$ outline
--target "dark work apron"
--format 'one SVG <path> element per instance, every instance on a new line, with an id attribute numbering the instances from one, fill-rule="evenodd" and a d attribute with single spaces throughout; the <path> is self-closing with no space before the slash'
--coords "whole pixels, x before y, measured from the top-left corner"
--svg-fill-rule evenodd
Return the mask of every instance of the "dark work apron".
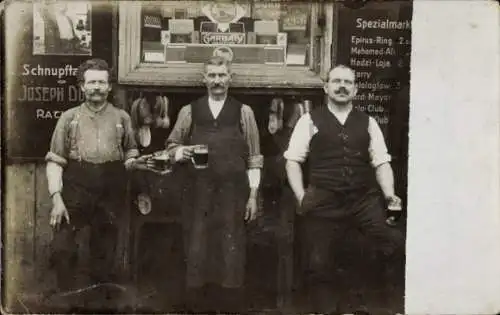
<path id="1" fill-rule="evenodd" d="M 70 215 L 71 224 L 77 226 L 89 225 L 98 221 L 99 223 L 116 224 L 120 217 L 120 212 L 124 211 L 123 207 L 126 196 L 126 190 L 127 176 L 123 161 L 116 161 L 97 164 L 90 163 L 83 161 L 74 161 L 70 160 L 64 170 L 63 175 L 63 186 L 62 196 Z"/>
<path id="2" fill-rule="evenodd" d="M 229 288 L 242 287 L 244 280 L 246 253 L 246 231 L 244 218 L 249 192 L 246 161 L 248 153 L 247 145 L 240 128 L 241 104 L 233 99 L 227 99 L 217 119 L 213 118 L 208 106 L 207 96 L 192 104 L 192 132 L 189 140 L 190 144 L 208 144 L 209 167 L 205 169 L 195 169 L 190 163 L 188 172 L 189 176 L 185 201 L 184 220 L 186 253 L 187 259 L 187 287 L 200 287 L 209 283 L 220 285 Z"/>
<path id="3" fill-rule="evenodd" d="M 59 288 L 71 288 L 74 284 L 75 266 L 77 254 L 77 247 L 82 246 L 89 251 L 89 257 L 78 257 L 77 259 L 90 259 L 87 264 L 82 264 L 88 270 L 80 270 L 79 273 L 85 274 L 89 272 L 91 283 L 107 281 L 113 277 L 115 264 L 115 251 L 117 244 L 117 238 L 118 226 L 125 210 L 127 177 L 123 162 L 119 161 L 96 164 L 80 161 L 70 160 L 63 172 L 63 184 L 62 197 L 70 218 L 70 225 L 63 218 L 60 228 L 54 231 L 54 236 L 52 242 L 52 263 L 55 268 Z M 90 232 L 89 244 L 77 244 L 76 233 L 84 228 L 89 228 Z"/>

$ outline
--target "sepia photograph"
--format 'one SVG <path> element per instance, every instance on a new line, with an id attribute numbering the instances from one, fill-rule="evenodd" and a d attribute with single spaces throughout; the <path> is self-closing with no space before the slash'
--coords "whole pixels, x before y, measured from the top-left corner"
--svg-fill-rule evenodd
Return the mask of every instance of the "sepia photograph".
<path id="1" fill-rule="evenodd" d="M 62 0 L 33 1 L 33 55 L 92 55 L 92 34 L 90 14 L 90 9 L 91 3 L 88 1 L 74 1 L 70 2 Z"/>
<path id="2" fill-rule="evenodd" d="M 6 7 L 5 23 L 33 25 L 6 36 L 8 80 L 9 90 L 6 94 L 4 143 L 5 175 L 3 213 L 3 310 L 9 313 L 36 313 L 317 314 L 357 314 L 392 315 L 405 313 L 405 270 L 408 191 L 408 159 L 413 1 L 257 1 L 56 1 L 19 1 Z"/>

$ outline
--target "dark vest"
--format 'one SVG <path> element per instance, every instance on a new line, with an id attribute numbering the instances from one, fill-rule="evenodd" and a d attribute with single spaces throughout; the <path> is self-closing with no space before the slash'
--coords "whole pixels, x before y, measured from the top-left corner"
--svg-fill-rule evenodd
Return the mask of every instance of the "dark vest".
<path id="1" fill-rule="evenodd" d="M 233 98 L 228 96 L 221 111 L 215 120 L 208 105 L 208 97 L 206 96 L 199 99 L 191 104 L 192 116 L 192 126 L 190 140 L 190 144 L 207 144 L 209 149 L 209 169 L 213 172 L 219 175 L 230 175 L 235 173 L 246 172 L 246 163 L 248 156 L 248 148 L 241 131 L 241 112 L 242 104 Z"/>
<path id="2" fill-rule="evenodd" d="M 376 183 L 375 171 L 372 166 L 369 152 L 370 136 L 368 132 L 369 116 L 355 109 L 351 111 L 344 125 L 330 112 L 327 106 L 322 106 L 311 113 L 312 120 L 318 131 L 312 138 L 310 142 L 309 165 L 309 180 L 311 185 L 333 191 L 341 191 L 354 190 L 374 187 Z"/>

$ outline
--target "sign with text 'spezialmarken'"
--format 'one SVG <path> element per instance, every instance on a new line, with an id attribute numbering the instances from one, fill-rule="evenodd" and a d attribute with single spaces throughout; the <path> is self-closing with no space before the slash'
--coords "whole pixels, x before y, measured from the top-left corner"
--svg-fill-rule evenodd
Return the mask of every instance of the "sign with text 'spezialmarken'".
<path id="1" fill-rule="evenodd" d="M 7 22 L 15 17 L 16 21 L 26 26 L 10 41 L 16 49 L 8 49 L 8 89 L 7 108 L 5 117 L 7 157 L 13 159 L 42 159 L 48 151 L 51 137 L 58 119 L 63 111 L 78 105 L 84 101 L 84 95 L 77 83 L 77 69 L 82 62 L 91 58 L 101 58 L 107 61 L 112 68 L 112 14 L 111 7 L 99 5 L 97 10 L 92 6 L 98 6 L 89 1 L 52 1 L 50 2 L 24 3 L 7 8 Z M 17 52 L 14 57 L 11 52 Z"/>
<path id="2" fill-rule="evenodd" d="M 400 6 L 394 5 L 395 11 L 367 7 L 356 9 L 343 8 L 339 13 L 338 54 L 337 63 L 348 65 L 356 71 L 356 78 L 358 89 L 358 94 L 355 99 L 356 107 L 372 116 L 376 119 L 385 135 L 389 132 L 390 119 L 398 109 L 396 107 L 408 107 L 407 103 L 401 104 L 404 95 L 409 84 L 409 79 L 411 43 L 411 10 L 402 10 Z"/>

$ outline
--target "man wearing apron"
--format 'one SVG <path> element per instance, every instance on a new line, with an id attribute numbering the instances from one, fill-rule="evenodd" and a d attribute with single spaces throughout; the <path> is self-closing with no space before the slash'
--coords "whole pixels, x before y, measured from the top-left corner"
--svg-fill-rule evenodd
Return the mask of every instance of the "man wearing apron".
<path id="1" fill-rule="evenodd" d="M 341 237 L 343 230 L 349 227 L 357 228 L 377 244 L 384 261 L 388 262 L 390 258 L 398 260 L 400 265 L 404 263 L 403 253 L 404 237 L 400 231 L 386 224 L 385 203 L 399 205 L 400 199 L 394 194 L 394 179 L 389 157 L 382 133 L 375 119 L 353 107 L 352 101 L 357 92 L 354 70 L 344 66 L 337 66 L 331 70 L 325 83 L 324 90 L 328 97 L 328 103 L 302 116 L 297 123 L 292 134 L 288 148 L 285 154 L 288 179 L 299 205 L 301 244 L 303 250 L 304 268 L 303 272 L 306 290 L 310 294 L 313 311 L 325 313 L 333 311 L 337 308 L 331 286 L 339 286 L 338 278 L 333 278 L 335 272 L 329 263 L 329 257 L 332 250 L 330 245 Z M 308 160 L 308 173 L 304 175 L 300 165 Z M 307 176 L 309 184 L 306 190 L 303 183 L 303 175 Z"/>
<path id="2" fill-rule="evenodd" d="M 78 80 L 86 100 L 83 104 L 65 111 L 58 121 L 51 140 L 50 149 L 46 156 L 47 165 L 46 170 L 50 195 L 53 203 L 50 220 L 50 224 L 54 227 L 54 235 L 52 243 L 52 264 L 55 269 L 58 290 L 63 293 L 91 285 L 97 285 L 113 281 L 114 248 L 117 242 L 117 226 L 120 222 L 121 212 L 125 210 L 126 194 L 126 170 L 134 167 L 138 153 L 129 114 L 107 102 L 107 97 L 111 89 L 109 81 L 110 70 L 106 62 L 100 59 L 92 59 L 84 62 L 78 69 Z M 77 283 L 75 266 L 77 249 L 81 244 L 76 243 L 78 233 L 85 228 L 90 228 L 88 277 L 91 283 Z"/>
<path id="3" fill-rule="evenodd" d="M 190 307 L 203 311 L 218 309 L 222 311 L 237 311 L 241 305 L 243 294 L 246 254 L 246 230 L 245 223 L 255 219 L 257 211 L 257 191 L 260 181 L 260 170 L 263 165 L 263 158 L 260 153 L 259 134 L 253 112 L 249 106 L 243 104 L 227 95 L 231 78 L 230 65 L 226 58 L 217 56 L 212 58 L 204 65 L 204 82 L 207 87 L 208 94 L 181 109 L 174 128 L 167 141 L 167 150 L 172 153 L 177 162 L 183 162 L 187 176 L 187 184 L 184 202 L 183 217 L 185 250 L 187 267 L 186 284 Z M 208 167 L 204 169 L 196 169 L 191 163 L 194 147 L 199 144 L 208 146 Z M 212 306 L 200 302 L 207 293 L 207 300 L 211 300 Z"/>

